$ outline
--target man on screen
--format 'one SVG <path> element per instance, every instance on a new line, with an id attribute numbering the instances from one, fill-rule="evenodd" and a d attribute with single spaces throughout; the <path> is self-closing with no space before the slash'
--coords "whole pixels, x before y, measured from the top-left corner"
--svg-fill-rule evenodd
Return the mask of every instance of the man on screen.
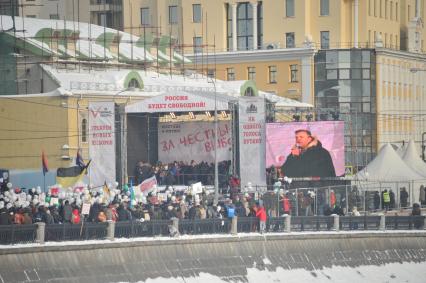
<path id="1" fill-rule="evenodd" d="M 335 170 L 330 153 L 324 148 L 323 148 L 321 143 L 316 137 L 312 136 L 310 131 L 305 129 L 300 129 L 295 132 L 295 136 L 296 144 L 291 148 L 291 152 L 287 157 L 285 163 L 281 166 L 281 171 L 284 176 L 293 177 L 335 177 L 336 175 Z"/>

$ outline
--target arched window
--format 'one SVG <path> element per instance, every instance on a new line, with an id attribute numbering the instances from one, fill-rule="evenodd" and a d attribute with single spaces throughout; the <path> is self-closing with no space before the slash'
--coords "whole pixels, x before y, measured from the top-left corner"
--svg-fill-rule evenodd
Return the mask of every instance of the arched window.
<path id="1" fill-rule="evenodd" d="M 253 88 L 249 87 L 248 86 L 244 93 L 244 96 L 250 96 L 248 97 L 255 96 L 255 94 Z"/>
<path id="2" fill-rule="evenodd" d="M 138 80 L 134 78 L 133 78 L 129 81 L 128 86 L 128 88 L 136 88 L 140 89 L 140 85 Z"/>
<path id="3" fill-rule="evenodd" d="M 87 142 L 87 119 L 82 119 L 81 126 L 81 141 L 83 142 Z"/>

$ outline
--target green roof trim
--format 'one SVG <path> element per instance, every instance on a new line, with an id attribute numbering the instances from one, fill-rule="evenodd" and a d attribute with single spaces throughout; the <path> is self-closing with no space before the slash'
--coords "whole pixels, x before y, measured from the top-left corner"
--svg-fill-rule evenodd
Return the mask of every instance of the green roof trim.
<path id="1" fill-rule="evenodd" d="M 129 89 L 129 84 L 132 79 L 134 79 L 139 82 L 140 88 L 141 89 L 145 88 L 144 87 L 144 84 L 142 79 L 138 72 L 136 71 L 132 71 L 127 74 L 127 75 L 124 82 L 123 87 L 127 89 L 128 87 Z"/>
<path id="2" fill-rule="evenodd" d="M 247 90 L 247 89 L 251 88 L 254 96 L 258 96 L 258 90 L 256 85 L 253 81 L 249 80 L 248 79 L 240 88 L 240 95 L 244 97 Z"/>
<path id="3" fill-rule="evenodd" d="M 96 44 L 100 45 L 107 48 L 109 50 L 111 44 L 116 36 L 116 33 L 108 32 L 100 34 L 96 40 Z"/>
<path id="4" fill-rule="evenodd" d="M 154 39 L 153 35 L 150 32 L 149 34 L 145 34 L 145 39 L 143 35 L 143 33 L 136 42 L 136 46 L 139 47 L 144 48 L 144 44 L 147 50 L 149 50 L 152 46 Z"/>
<path id="5" fill-rule="evenodd" d="M 51 56 L 54 54 L 50 51 L 45 49 L 40 46 L 38 46 L 30 41 L 21 39 L 22 38 L 15 38 L 12 34 L 8 33 L 3 33 L 3 41 L 7 44 L 11 46 L 17 46 L 18 48 L 23 49 L 32 53 L 39 56 L 44 56 L 49 57 L 47 56 Z"/>
<path id="6" fill-rule="evenodd" d="M 53 32 L 54 30 L 50 28 L 41 28 L 35 35 L 35 39 L 38 41 L 43 42 L 49 45 L 50 47 L 51 39 L 52 35 L 53 37 Z"/>

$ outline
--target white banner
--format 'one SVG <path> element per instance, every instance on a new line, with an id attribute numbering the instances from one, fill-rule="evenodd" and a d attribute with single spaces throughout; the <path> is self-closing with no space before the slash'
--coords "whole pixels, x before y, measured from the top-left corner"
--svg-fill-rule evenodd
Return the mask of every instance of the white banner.
<path id="1" fill-rule="evenodd" d="M 220 110 L 227 110 L 229 97 L 212 92 L 206 93 L 192 93 L 179 91 L 177 92 L 169 92 L 126 106 L 126 113 L 138 113 L 142 112 L 153 113 L 172 112 L 205 111 L 211 111 L 215 109 Z"/>
<path id="2" fill-rule="evenodd" d="M 158 146 L 159 156 L 159 160 L 164 163 L 169 163 L 175 161 L 189 161 L 193 160 L 197 162 L 205 161 L 206 162 L 214 162 L 215 147 L 214 142 L 215 125 L 214 122 L 189 122 L 181 123 L 177 122 L 171 123 L 159 123 Z M 218 121 L 218 138 L 216 139 L 217 149 L 217 158 L 218 162 L 231 159 L 231 146 L 232 146 L 230 121 Z"/>
<path id="3" fill-rule="evenodd" d="M 116 181 L 115 150 L 115 137 L 114 116 L 115 114 L 113 102 L 89 102 L 89 154 L 92 161 L 89 169 L 90 183 L 94 186 L 102 186 L 105 182 L 109 183 L 113 183 Z"/>
<path id="4" fill-rule="evenodd" d="M 258 185 L 266 185 L 265 150 L 265 112 L 264 99 L 257 97 L 239 97 L 239 131 L 240 165 L 240 170 L 241 186 L 244 187 L 250 182 L 253 186 Z"/>

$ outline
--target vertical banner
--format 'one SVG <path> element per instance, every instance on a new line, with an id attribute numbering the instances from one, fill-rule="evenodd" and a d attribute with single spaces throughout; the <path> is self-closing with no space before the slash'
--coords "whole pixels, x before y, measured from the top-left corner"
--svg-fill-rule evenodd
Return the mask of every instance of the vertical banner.
<path id="1" fill-rule="evenodd" d="M 105 183 L 112 183 L 116 181 L 116 172 L 115 139 L 114 114 L 115 114 L 113 102 L 90 102 L 89 107 L 89 154 L 92 161 L 89 169 L 90 183 L 94 186 L 100 186 Z"/>
<path id="2" fill-rule="evenodd" d="M 240 159 L 240 175 L 242 187 L 246 186 L 249 181 L 253 186 L 257 185 L 262 186 L 266 185 L 265 166 L 265 107 L 263 98 L 255 97 L 239 97 L 239 137 Z"/>

